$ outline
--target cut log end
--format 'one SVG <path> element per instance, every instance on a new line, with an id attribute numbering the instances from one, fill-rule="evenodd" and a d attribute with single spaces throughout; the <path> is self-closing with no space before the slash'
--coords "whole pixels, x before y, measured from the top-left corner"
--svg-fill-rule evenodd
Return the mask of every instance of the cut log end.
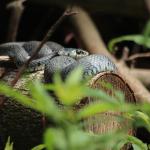
<path id="1" fill-rule="evenodd" d="M 114 95 L 116 91 L 120 91 L 124 94 L 125 100 L 126 102 L 131 103 L 136 103 L 136 100 L 133 92 L 125 81 L 117 74 L 109 72 L 102 72 L 97 75 L 91 80 L 90 85 L 93 88 L 99 89 L 104 91 L 110 95 L 110 96 L 114 96 Z M 86 131 L 91 132 L 92 132 L 95 134 L 99 134 L 106 133 L 120 129 L 124 129 L 125 125 L 127 128 L 129 125 L 128 121 L 126 120 L 120 122 L 117 117 L 118 116 L 122 114 L 121 112 L 114 112 L 108 111 L 110 112 L 101 113 L 91 117 L 87 118 L 84 122 Z M 84 103 L 90 103 L 96 100 L 96 99 L 88 97 L 84 101 Z M 129 129 L 127 132 L 130 135 L 134 135 L 135 133 L 134 129 L 131 128 L 131 125 Z M 123 147 L 123 150 L 127 150 L 129 146 L 127 143 L 127 145 Z M 108 84 L 109 88 L 107 86 Z M 111 88 L 110 86 L 111 84 Z"/>

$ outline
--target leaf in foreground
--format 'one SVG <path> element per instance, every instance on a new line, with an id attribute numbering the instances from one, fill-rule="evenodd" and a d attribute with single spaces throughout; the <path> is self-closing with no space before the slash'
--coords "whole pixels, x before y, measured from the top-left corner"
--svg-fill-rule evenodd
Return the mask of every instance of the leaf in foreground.
<path id="1" fill-rule="evenodd" d="M 110 41 L 108 45 L 109 50 L 112 52 L 114 51 L 114 48 L 116 44 L 124 41 L 131 41 L 136 43 L 137 44 L 142 45 L 148 48 L 150 48 L 150 38 L 149 37 L 147 38 L 146 39 L 144 35 L 139 35 L 141 34 L 137 35 L 139 34 L 135 35 L 128 35 L 115 38 Z"/>
<path id="2" fill-rule="evenodd" d="M 66 150 L 67 148 L 67 143 L 65 135 L 63 130 L 61 129 L 50 128 L 48 129 L 47 129 L 44 135 L 44 142 L 47 149 L 48 150 L 52 150 L 56 149 L 61 150 Z"/>
<path id="3" fill-rule="evenodd" d="M 45 146 L 44 144 L 39 144 L 41 145 L 36 146 L 30 150 L 44 150 Z"/>
<path id="4" fill-rule="evenodd" d="M 5 148 L 4 150 L 13 150 L 13 142 L 10 142 L 10 137 L 8 137 L 8 139 L 6 143 Z"/>
<path id="5" fill-rule="evenodd" d="M 82 75 L 82 70 L 80 68 L 76 68 L 78 69 L 73 70 L 68 76 L 65 82 L 61 79 L 60 75 L 56 74 L 54 78 L 55 89 L 54 91 L 55 93 L 58 97 L 60 102 L 65 105 L 72 105 L 78 102 L 82 97 L 83 99 L 84 93 L 83 91 L 85 87 L 85 84 L 83 84 Z"/>

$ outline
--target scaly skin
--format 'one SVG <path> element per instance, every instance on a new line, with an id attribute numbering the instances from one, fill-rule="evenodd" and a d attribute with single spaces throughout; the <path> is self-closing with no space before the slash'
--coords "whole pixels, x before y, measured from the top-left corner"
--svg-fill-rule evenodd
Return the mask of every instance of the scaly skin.
<path id="1" fill-rule="evenodd" d="M 84 77 L 89 76 L 93 76 L 100 72 L 107 71 L 113 71 L 113 72 L 117 70 L 116 66 L 114 65 L 108 57 L 101 55 L 95 54 L 91 55 L 87 52 L 81 49 L 71 48 L 65 48 L 62 46 L 54 42 L 46 42 L 48 43 L 44 44 L 39 53 L 36 59 L 32 60 L 29 65 L 27 69 L 28 69 L 28 71 L 32 72 L 43 69 L 44 69 L 45 66 L 45 74 L 44 72 L 45 81 L 47 82 L 51 81 L 53 75 L 56 71 L 60 71 L 60 72 L 64 79 L 70 71 L 71 71 L 78 66 L 82 66 L 84 73 Z M 28 60 L 31 55 L 31 54 L 36 48 L 39 44 L 39 41 L 31 41 L 27 42 L 17 42 L 7 43 L 0 45 L 0 55 L 7 55 L 14 59 L 15 62 L 18 67 L 20 66 Z"/>
<path id="2" fill-rule="evenodd" d="M 79 66 L 83 69 L 83 77 L 90 77 L 88 76 L 92 77 L 101 72 L 107 71 L 116 72 L 117 72 L 117 69 L 113 62 L 107 57 L 103 55 L 96 54 L 92 54 L 94 55 L 91 55 L 84 57 L 80 59 L 75 63 L 73 63 L 69 65 L 65 68 L 64 68 L 62 73 L 61 73 L 64 78 L 68 75 L 71 71 Z"/>
<path id="3" fill-rule="evenodd" d="M 52 58 L 58 56 L 68 56 L 77 59 L 77 58 L 81 58 L 88 55 L 88 52 L 85 51 L 80 49 L 66 48 L 65 48 L 59 44 L 50 41 L 43 45 L 43 46 L 37 56 L 36 59 L 32 60 L 29 65 L 27 70 L 30 72 L 32 72 L 44 69 L 44 66 L 49 63 Z M 25 63 L 30 57 L 33 52 L 38 46 L 40 42 L 38 41 L 30 41 L 28 42 L 13 42 L 7 43 L 0 45 L 0 55 L 7 55 L 15 61 L 17 67 L 19 67 Z"/>

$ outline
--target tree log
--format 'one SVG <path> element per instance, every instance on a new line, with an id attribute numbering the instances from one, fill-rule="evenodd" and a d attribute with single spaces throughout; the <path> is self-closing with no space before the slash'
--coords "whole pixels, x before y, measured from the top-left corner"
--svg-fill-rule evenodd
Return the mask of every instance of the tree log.
<path id="1" fill-rule="evenodd" d="M 132 128 L 128 122 L 128 120 L 119 121 L 117 118 L 123 114 L 120 112 L 114 112 L 108 111 L 110 112 L 106 112 L 98 114 L 97 114 L 94 116 L 90 117 L 86 120 L 85 121 L 85 127 L 88 132 L 92 132 L 96 134 L 108 133 L 119 129 L 123 129 L 128 128 L 127 133 L 131 135 L 135 135 L 135 131 Z M 133 92 L 123 79 L 118 74 L 107 72 L 103 72 L 98 74 L 91 80 L 91 87 L 105 91 L 108 95 L 112 96 L 116 95 L 114 94 L 116 91 L 120 91 L 124 94 L 125 98 L 125 101 L 129 103 L 136 103 L 136 101 Z M 84 100 L 84 104 L 87 103 L 91 103 L 96 100 L 94 99 L 96 98 L 86 98 L 88 99 Z M 110 83 L 112 86 L 112 88 L 108 89 L 105 85 L 104 87 L 104 83 Z M 123 150 L 128 150 L 130 146 L 130 144 L 126 144 L 122 149 Z M 110 149 L 109 145 L 108 148 L 109 149 Z"/>
<path id="2" fill-rule="evenodd" d="M 42 143 L 42 136 L 44 131 L 43 122 L 43 115 L 16 102 L 11 99 L 6 98 L 3 104 L 0 108 L 0 150 L 3 150 L 8 137 L 10 136 L 11 140 L 14 144 L 14 149 L 17 150 L 27 150 L 32 148 L 37 145 Z M 43 71 L 38 72 L 24 76 L 19 81 L 15 86 L 15 88 L 20 90 L 23 94 L 29 94 L 28 88 L 27 90 L 25 84 L 25 83 L 31 80 L 31 83 L 35 78 L 37 79 L 41 79 L 43 74 Z M 2 81 L 9 83 L 13 80 L 16 75 L 17 71 L 17 70 L 12 69 L 7 67 L 8 68 L 3 68 L 6 70 L 4 75 L 1 78 Z"/>
<path id="3" fill-rule="evenodd" d="M 9 135 L 14 144 L 14 149 L 17 150 L 28 150 L 32 148 L 38 144 L 41 144 L 42 140 L 42 137 L 44 129 L 42 123 L 42 115 L 36 112 L 17 103 L 11 100 L 7 99 L 0 110 L 0 150 L 4 150 L 4 146 L 6 142 Z"/>
<path id="4" fill-rule="evenodd" d="M 9 135 L 14 143 L 14 148 L 17 150 L 21 150 L 19 149 L 25 150 L 30 149 L 36 145 L 41 143 L 42 141 L 42 134 L 44 130 L 43 125 L 42 118 L 43 118 L 42 114 L 39 113 L 35 111 L 25 107 L 20 104 L 17 103 L 11 99 L 7 99 L 4 103 L 0 109 L 0 144 L 2 149 Z M 100 73 L 94 77 L 91 81 L 91 87 L 100 89 L 105 90 L 108 94 L 113 95 L 113 91 L 119 90 L 125 94 L 125 99 L 127 102 L 131 102 L 135 103 L 136 100 L 132 91 L 129 87 L 118 74 L 116 74 L 108 72 L 102 72 L 104 73 Z M 123 127 L 119 122 L 117 122 L 116 118 L 113 113 L 108 112 L 103 114 L 97 115 L 99 122 L 97 122 L 93 124 L 88 124 L 87 130 L 93 131 L 95 133 L 102 133 L 111 131 Z M 36 78 L 41 80 L 43 77 L 43 71 L 38 71 L 38 72 L 27 75 L 21 78 L 15 86 L 15 88 L 21 90 L 23 94 L 28 94 L 28 88 L 27 90 L 25 84 L 30 78 L 31 82 Z M 3 77 L 2 80 L 6 82 L 11 82 L 15 76 L 17 72 L 15 71 L 8 71 L 8 69 L 6 73 Z M 113 87 L 111 90 L 105 89 L 105 87 L 100 83 L 105 82 L 111 83 Z M 132 135 L 133 135 L 135 130 L 131 129 L 127 132 Z M 86 101 L 91 102 L 94 100 L 90 98 Z M 94 119 L 89 117 L 88 122 L 89 123 L 91 119 Z M 102 119 L 105 120 L 102 125 Z M 127 148 L 123 149 L 127 150 Z"/>

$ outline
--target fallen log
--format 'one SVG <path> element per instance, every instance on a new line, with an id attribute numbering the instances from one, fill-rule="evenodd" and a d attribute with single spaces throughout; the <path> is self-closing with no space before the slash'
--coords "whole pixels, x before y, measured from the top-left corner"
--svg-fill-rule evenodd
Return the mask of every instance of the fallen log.
<path id="1" fill-rule="evenodd" d="M 43 123 L 43 115 L 20 104 L 16 102 L 11 99 L 7 99 L 3 104 L 0 109 L 0 144 L 2 149 L 9 135 L 14 143 L 14 148 L 17 150 L 23 149 L 25 150 L 30 149 L 36 145 L 41 143 L 42 141 L 42 134 L 44 130 Z M 91 87 L 105 90 L 105 92 L 111 95 L 113 95 L 114 90 L 119 90 L 125 94 L 125 99 L 127 102 L 131 102 L 135 103 L 135 98 L 133 92 L 123 79 L 117 74 L 109 72 L 102 72 L 97 75 L 90 81 L 91 83 Z M 108 132 L 113 130 L 122 128 L 122 126 L 116 119 L 112 113 L 107 112 L 103 114 L 102 113 L 101 118 L 98 114 L 98 118 L 99 122 L 92 124 L 90 122 L 93 118 L 88 118 L 88 123 L 86 129 L 87 131 L 91 131 L 95 133 L 101 133 Z M 38 78 L 40 80 L 42 80 L 43 76 L 43 71 L 38 71 L 40 72 L 33 73 L 22 77 L 15 86 L 14 88 L 16 88 L 20 90 L 23 94 L 28 94 L 29 92 L 25 85 L 27 79 L 31 80 L 31 82 Z M 9 82 L 10 83 L 16 75 L 17 71 L 18 70 L 9 71 L 7 67 L 7 70 L 5 74 L 1 79 L 5 82 Z M 107 82 L 111 84 L 113 88 L 111 90 L 109 89 L 105 89 L 101 83 L 103 83 L 101 81 Z M 132 135 L 134 134 L 134 130 L 132 129 L 127 132 Z M 88 103 L 94 101 L 91 99 L 87 99 Z M 102 125 L 101 119 L 105 121 Z M 96 116 L 93 117 L 96 118 Z"/>

